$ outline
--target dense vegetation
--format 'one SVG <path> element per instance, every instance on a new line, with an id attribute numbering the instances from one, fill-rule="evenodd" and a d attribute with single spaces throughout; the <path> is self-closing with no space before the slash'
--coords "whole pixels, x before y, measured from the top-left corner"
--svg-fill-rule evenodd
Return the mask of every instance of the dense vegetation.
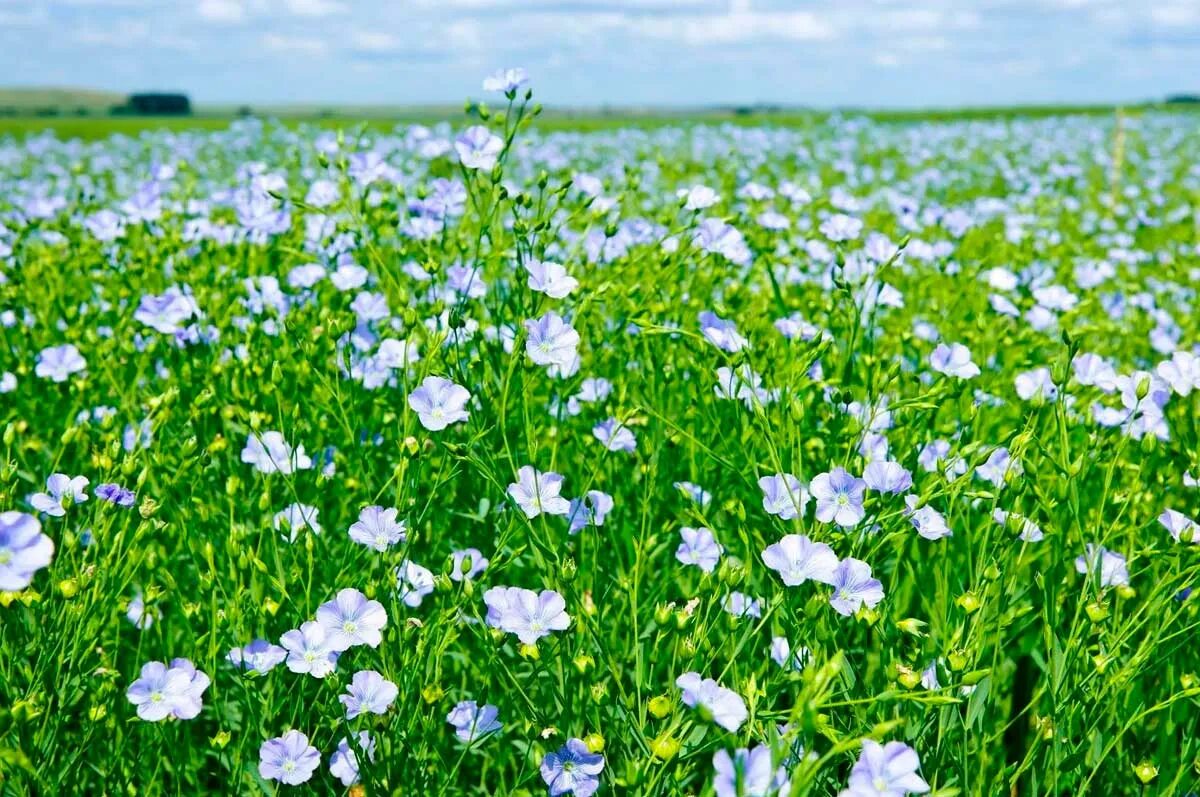
<path id="1" fill-rule="evenodd" d="M 516 72 L 492 83 L 507 99 L 463 128 L 410 126 L 351 133 L 238 121 L 221 130 L 162 132 L 84 142 L 43 135 L 0 142 L 0 789 L 19 794 L 287 793 L 436 794 L 854 795 L 1183 794 L 1198 781 L 1195 579 L 1200 571 L 1200 310 L 1195 116 L 1159 114 L 888 124 L 837 115 L 799 128 L 698 125 L 579 132 L 529 129 L 535 110 Z"/>

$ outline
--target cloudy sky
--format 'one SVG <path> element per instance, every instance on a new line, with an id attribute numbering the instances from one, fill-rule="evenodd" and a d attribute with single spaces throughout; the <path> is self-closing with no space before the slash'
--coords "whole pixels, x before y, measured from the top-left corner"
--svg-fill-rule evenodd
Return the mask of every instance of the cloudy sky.
<path id="1" fill-rule="evenodd" d="M 590 106 L 602 104 L 680 105 L 766 102 L 818 106 L 929 106 L 1126 101 L 1200 89 L 1200 0 L 0 0 L 0 84 L 8 86 L 66 86 L 126 90 L 185 90 L 201 103 L 456 103 L 479 94 L 480 77 L 500 66 L 526 66 L 537 92 L 547 104 Z"/>

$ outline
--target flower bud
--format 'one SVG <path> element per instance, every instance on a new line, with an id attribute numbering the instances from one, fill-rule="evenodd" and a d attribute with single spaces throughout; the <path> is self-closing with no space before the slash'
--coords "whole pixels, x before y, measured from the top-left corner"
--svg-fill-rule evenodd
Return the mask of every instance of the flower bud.
<path id="1" fill-rule="evenodd" d="M 674 757 L 678 752 L 680 748 L 680 742 L 672 737 L 668 733 L 664 732 L 652 740 L 650 744 L 650 748 L 653 756 L 661 761 L 668 761 Z"/>
<path id="2" fill-rule="evenodd" d="M 978 596 L 971 592 L 967 592 L 956 598 L 956 604 L 962 608 L 967 614 L 971 614 L 981 608 L 982 603 Z"/>

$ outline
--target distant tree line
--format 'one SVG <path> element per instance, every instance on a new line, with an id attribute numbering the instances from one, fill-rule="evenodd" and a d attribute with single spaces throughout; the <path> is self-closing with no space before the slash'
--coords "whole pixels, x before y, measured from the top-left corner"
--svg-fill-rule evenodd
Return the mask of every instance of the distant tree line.
<path id="1" fill-rule="evenodd" d="M 110 111 L 115 115 L 166 115 L 175 116 L 191 114 L 191 104 L 187 95 L 178 93 L 139 93 L 130 95 L 125 104 L 121 106 L 116 106 Z"/>
<path id="2" fill-rule="evenodd" d="M 190 99 L 186 94 L 165 92 L 163 93 L 137 93 L 129 95 L 125 102 L 105 109 L 93 106 L 50 104 L 42 106 L 0 106 L 0 116 L 17 116 L 30 115 L 44 117 L 71 116 L 85 116 L 106 114 L 117 116 L 191 116 L 192 110 Z"/>

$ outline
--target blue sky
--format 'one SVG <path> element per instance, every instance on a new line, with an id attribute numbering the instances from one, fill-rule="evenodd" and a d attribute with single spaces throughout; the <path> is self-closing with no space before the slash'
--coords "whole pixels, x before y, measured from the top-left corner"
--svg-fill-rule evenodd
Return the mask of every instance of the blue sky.
<path id="1" fill-rule="evenodd" d="M 72 86 L 119 90 L 179 89 L 203 103 L 456 103 L 480 93 L 480 78 L 500 66 L 526 66 L 541 100 L 554 105 L 680 105 L 765 102 L 817 106 L 933 106 L 1126 101 L 1200 89 L 1200 0 L 0 0 L 0 85 Z"/>

